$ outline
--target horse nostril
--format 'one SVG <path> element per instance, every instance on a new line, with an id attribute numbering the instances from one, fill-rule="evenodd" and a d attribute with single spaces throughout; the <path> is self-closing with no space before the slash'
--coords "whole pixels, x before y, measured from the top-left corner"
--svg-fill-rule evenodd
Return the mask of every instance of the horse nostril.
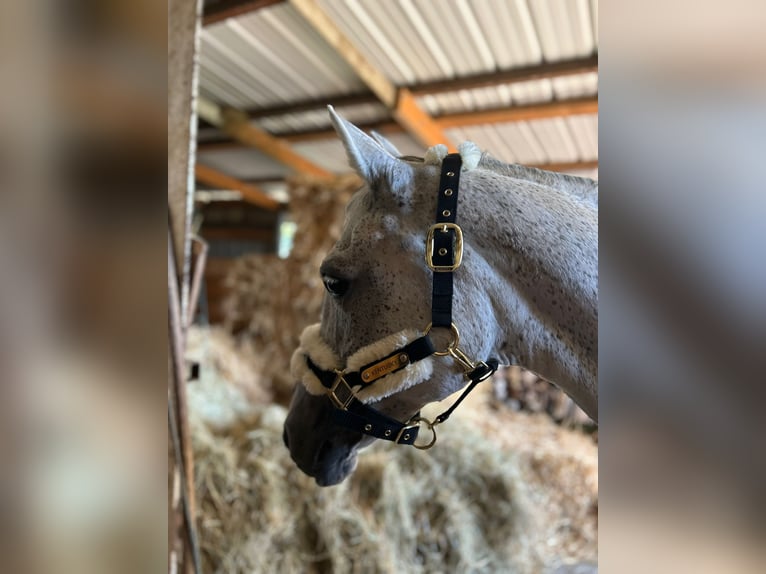
<path id="1" fill-rule="evenodd" d="M 286 447 L 289 448 L 289 441 L 287 432 L 286 428 L 283 428 L 283 441 Z"/>

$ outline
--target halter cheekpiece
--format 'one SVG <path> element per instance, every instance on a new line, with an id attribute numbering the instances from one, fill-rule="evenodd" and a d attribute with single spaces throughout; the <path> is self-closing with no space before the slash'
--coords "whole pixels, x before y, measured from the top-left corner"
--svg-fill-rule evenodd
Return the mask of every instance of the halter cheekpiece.
<path id="1" fill-rule="evenodd" d="M 456 224 L 460 172 L 462 163 L 461 154 L 448 154 L 442 162 L 435 223 L 429 228 L 426 239 L 425 263 L 432 271 L 432 320 L 424 331 L 413 336 L 398 334 L 375 343 L 351 355 L 344 370 L 336 368 L 331 350 L 319 339 L 317 326 L 306 328 L 305 335 L 311 328 L 315 344 L 302 341 L 291 364 L 294 370 L 302 370 L 306 376 L 299 377 L 310 392 L 317 391 L 327 395 L 333 407 L 332 415 L 334 422 L 345 428 L 381 439 L 426 450 L 436 443 L 435 427 L 445 421 L 462 401 L 478 384 L 491 376 L 498 369 L 498 360 L 490 358 L 486 361 L 473 362 L 459 347 L 459 331 L 452 319 L 453 272 L 461 266 L 463 251 L 463 237 L 461 228 Z M 428 358 L 450 356 L 463 368 L 467 385 L 461 395 L 451 407 L 431 421 L 417 414 L 406 422 L 400 422 L 376 410 L 364 402 L 375 396 L 376 385 L 389 394 L 407 387 L 396 389 L 387 384 L 387 380 L 414 384 L 422 381 L 425 373 L 430 374 L 430 364 L 425 368 Z M 450 341 L 445 349 L 437 350 L 429 334 L 438 327 L 450 330 Z M 415 444 L 422 423 L 433 433 L 430 441 L 423 445 Z M 372 359 L 368 357 L 369 351 L 392 345 L 396 346 L 384 349 L 385 357 Z M 322 386 L 314 390 L 312 376 Z"/>

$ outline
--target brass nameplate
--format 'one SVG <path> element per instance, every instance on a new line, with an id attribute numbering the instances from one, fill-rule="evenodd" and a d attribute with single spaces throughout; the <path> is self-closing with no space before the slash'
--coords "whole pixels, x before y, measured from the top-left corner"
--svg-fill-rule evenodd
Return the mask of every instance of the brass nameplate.
<path id="1" fill-rule="evenodd" d="M 364 370 L 361 374 L 362 379 L 365 383 L 369 383 L 405 366 L 409 360 L 407 353 L 400 353 L 373 365 Z"/>

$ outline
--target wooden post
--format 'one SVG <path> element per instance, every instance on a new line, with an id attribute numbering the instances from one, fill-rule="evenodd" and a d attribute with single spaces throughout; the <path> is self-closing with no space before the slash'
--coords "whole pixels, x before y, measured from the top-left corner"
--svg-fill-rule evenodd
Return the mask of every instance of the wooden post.
<path id="1" fill-rule="evenodd" d="M 184 451 L 179 461 L 175 448 L 169 463 L 168 486 L 182 485 L 183 503 L 174 505 L 174 493 L 170 492 L 168 515 L 168 570 L 189 573 L 195 571 L 196 555 L 196 537 L 193 462 L 185 408 L 183 356 L 185 344 L 185 331 L 183 317 L 188 316 L 191 243 L 190 239 L 193 205 L 195 147 L 196 143 L 196 123 L 195 102 L 198 86 L 198 73 L 196 58 L 202 0 L 168 0 L 168 84 L 173 87 L 168 96 L 168 264 L 169 356 L 168 383 L 169 440 Z M 186 542 L 182 537 L 178 525 L 186 525 Z"/>

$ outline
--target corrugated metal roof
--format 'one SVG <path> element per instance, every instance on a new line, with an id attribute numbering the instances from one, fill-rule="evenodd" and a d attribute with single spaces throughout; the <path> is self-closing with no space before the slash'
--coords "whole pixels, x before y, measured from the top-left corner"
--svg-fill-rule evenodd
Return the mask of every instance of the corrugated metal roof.
<path id="1" fill-rule="evenodd" d="M 371 63 L 398 85 L 411 85 L 588 56 L 597 50 L 598 0 L 335 0 L 319 0 L 320 5 Z M 256 109 L 347 94 L 356 94 L 368 90 L 354 72 L 287 2 L 212 25 L 202 30 L 200 92 L 214 101 L 242 109 Z M 587 115 L 468 127 L 446 130 L 453 143 L 470 140 L 504 161 L 537 164 L 595 160 L 598 156 L 596 115 Z M 425 110 L 434 116 L 592 96 L 598 93 L 598 75 L 594 72 L 562 77 L 420 96 L 416 99 Z M 198 160 L 242 180 L 283 177 L 289 170 L 252 149 L 203 151 Z M 319 110 L 259 118 L 253 123 L 274 134 L 330 128 L 327 111 Z M 349 171 L 340 143 L 335 139 L 294 144 L 294 150 L 332 172 Z M 391 116 L 382 104 L 340 106 L 337 110 L 351 121 L 362 124 L 386 120 Z M 405 133 L 388 136 L 404 154 L 422 155 L 424 150 Z M 200 129 L 199 141 L 221 136 L 215 129 Z M 595 169 L 583 174 L 597 177 Z"/>
<path id="2" fill-rule="evenodd" d="M 575 74 L 552 79 L 535 80 L 511 84 L 502 84 L 497 86 L 422 96 L 417 99 L 425 110 L 434 115 L 439 115 L 515 105 L 524 105 L 547 102 L 556 99 L 569 99 L 596 95 L 598 91 L 598 78 L 596 72 L 581 74 Z"/>
<path id="3" fill-rule="evenodd" d="M 332 127 L 327 109 L 316 109 L 318 110 L 289 114 L 285 114 L 258 119 L 255 123 L 262 128 L 273 133 L 287 133 L 297 131 L 307 131 L 317 129 L 326 129 Z M 391 116 L 383 104 L 375 103 L 350 106 L 337 106 L 336 110 L 350 121 L 361 124 L 370 123 L 387 119 Z"/>
<path id="4" fill-rule="evenodd" d="M 343 146 L 338 138 L 332 139 L 298 143 L 293 144 L 293 149 L 305 157 L 326 169 L 335 173 L 346 173 L 350 171 L 348 161 Z"/>
<path id="5" fill-rule="evenodd" d="M 588 0 L 542 0 L 529 3 L 542 48 L 544 60 L 555 61 L 591 54 L 595 49 L 595 38 L 593 30 L 590 4 Z"/>
<path id="6" fill-rule="evenodd" d="M 437 4 L 430 0 L 319 0 L 320 4 L 371 62 L 396 84 L 405 85 L 441 78 L 451 78 L 585 56 L 594 52 L 596 44 L 589 0 L 537 0 L 529 3 L 525 0 L 440 0 Z"/>
<path id="7" fill-rule="evenodd" d="M 448 130 L 448 136 L 457 142 L 472 141 L 484 150 L 505 161 L 526 164 L 537 164 L 584 161 L 597 159 L 597 144 L 598 124 L 596 115 L 584 115 L 565 118 L 555 118 L 499 124 L 482 125 Z"/>
<path id="8" fill-rule="evenodd" d="M 222 103 L 245 109 L 256 108 L 331 95 L 355 93 L 365 90 L 365 86 L 348 65 L 289 4 L 285 3 L 209 26 L 202 30 L 200 56 L 201 91 L 204 95 Z"/>
<path id="9" fill-rule="evenodd" d="M 293 149 L 297 152 L 326 169 L 336 173 L 346 173 L 350 171 L 347 158 L 341 142 L 337 137 L 332 138 L 298 143 L 293 143 Z M 403 155 L 424 156 L 425 149 L 405 133 L 385 135 L 387 139 L 395 145 Z"/>

